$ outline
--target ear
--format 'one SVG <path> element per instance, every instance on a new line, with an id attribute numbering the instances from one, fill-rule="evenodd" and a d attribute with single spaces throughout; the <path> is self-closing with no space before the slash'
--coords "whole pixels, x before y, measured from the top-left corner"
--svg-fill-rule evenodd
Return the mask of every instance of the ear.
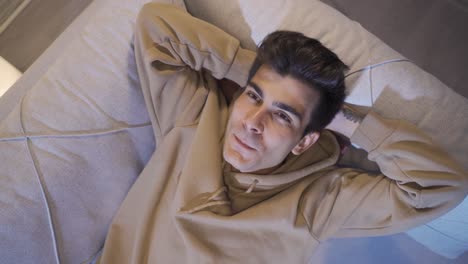
<path id="1" fill-rule="evenodd" d="M 306 151 L 309 148 L 319 139 L 320 135 L 320 133 L 318 132 L 312 132 L 307 134 L 306 134 L 291 151 L 294 155 L 299 155 Z"/>

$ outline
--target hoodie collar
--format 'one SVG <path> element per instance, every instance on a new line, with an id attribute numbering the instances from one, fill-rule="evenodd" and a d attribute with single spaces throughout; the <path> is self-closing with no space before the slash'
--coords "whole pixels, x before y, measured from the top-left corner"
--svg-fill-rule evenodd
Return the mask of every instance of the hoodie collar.
<path id="1" fill-rule="evenodd" d="M 266 175 L 253 174 L 249 173 L 233 172 L 230 166 L 226 167 L 225 173 L 238 184 L 237 188 L 247 189 L 255 182 L 256 189 L 266 190 L 270 190 L 282 185 L 290 183 L 328 167 L 336 164 L 339 158 L 340 148 L 335 136 L 330 132 L 326 130 L 322 132 L 322 133 L 318 141 L 304 153 L 298 156 L 292 154 L 288 155 L 285 162 L 278 168 L 270 174 Z"/>

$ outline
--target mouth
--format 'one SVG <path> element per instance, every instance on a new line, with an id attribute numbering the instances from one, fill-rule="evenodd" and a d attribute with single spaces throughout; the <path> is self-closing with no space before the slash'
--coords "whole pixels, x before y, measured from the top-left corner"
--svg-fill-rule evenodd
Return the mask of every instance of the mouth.
<path id="1" fill-rule="evenodd" d="M 242 147 L 246 149 L 251 151 L 255 151 L 256 149 L 252 147 L 240 139 L 235 135 L 233 135 L 237 143 Z"/>

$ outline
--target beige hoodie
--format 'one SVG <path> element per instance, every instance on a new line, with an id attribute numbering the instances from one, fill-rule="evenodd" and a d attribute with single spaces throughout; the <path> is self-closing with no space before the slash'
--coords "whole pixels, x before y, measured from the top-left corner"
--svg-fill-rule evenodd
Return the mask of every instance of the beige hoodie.
<path id="1" fill-rule="evenodd" d="M 171 6 L 152 3 L 144 6 L 137 20 L 135 36 L 135 52 L 141 84 L 157 141 L 157 150 L 132 188 L 111 224 L 100 263 L 306 263 L 320 241 L 333 237 L 368 236 L 395 233 L 434 219 L 455 206 L 465 197 L 467 188 L 462 169 L 418 129 L 405 122 L 382 119 L 372 112 L 367 116 L 350 140 L 367 150 L 369 159 L 377 162 L 383 174 L 373 175 L 353 168 L 339 168 L 334 165 L 339 157 L 339 146 L 330 132 L 324 132 L 318 142 L 303 155 L 288 157 L 285 163 L 270 175 L 234 173 L 224 163 L 222 157 L 222 142 L 229 111 L 224 96 L 217 90 L 215 79 L 228 78 L 243 86 L 246 82 L 248 70 L 254 58 L 254 53 L 241 48 L 238 41 L 216 27 L 192 17 L 184 11 Z"/>

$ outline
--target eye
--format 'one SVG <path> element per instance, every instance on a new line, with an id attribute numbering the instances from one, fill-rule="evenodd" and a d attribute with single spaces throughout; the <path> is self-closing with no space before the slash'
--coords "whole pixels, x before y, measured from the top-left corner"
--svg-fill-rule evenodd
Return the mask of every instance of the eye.
<path id="1" fill-rule="evenodd" d="M 250 91 L 248 91 L 247 90 L 246 95 L 256 103 L 260 103 L 261 99 L 259 96 L 254 93 Z"/>
<path id="2" fill-rule="evenodd" d="M 276 112 L 275 115 L 283 121 L 287 122 L 285 123 L 291 124 L 292 122 L 291 118 L 286 114 L 283 112 Z"/>

